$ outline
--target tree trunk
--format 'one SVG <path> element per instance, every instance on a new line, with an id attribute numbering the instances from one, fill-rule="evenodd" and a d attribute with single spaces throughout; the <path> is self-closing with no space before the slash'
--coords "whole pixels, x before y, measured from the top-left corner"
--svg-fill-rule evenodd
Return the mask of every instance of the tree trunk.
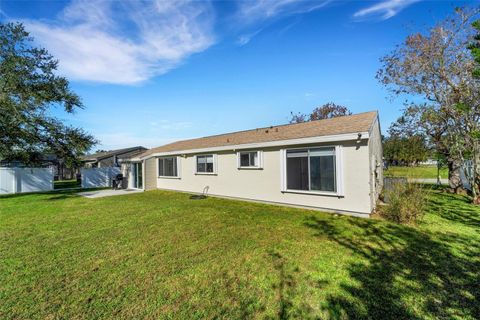
<path id="1" fill-rule="evenodd" d="M 472 203 L 476 205 L 480 205 L 480 198 L 478 194 L 473 196 L 473 200 Z"/>
<path id="2" fill-rule="evenodd" d="M 436 175 L 437 181 L 437 186 L 441 186 L 441 182 L 440 171 L 441 165 L 439 157 L 437 157 L 437 171 Z"/>
<path id="3" fill-rule="evenodd" d="M 448 175 L 450 191 L 457 194 L 464 192 L 463 185 L 460 174 L 462 168 L 462 164 L 461 160 L 449 157 L 447 158 L 448 170 Z"/>
<path id="4" fill-rule="evenodd" d="M 476 139 L 473 144 L 472 170 L 471 185 L 473 201 L 474 204 L 479 205 L 480 205 L 480 187 L 480 178 L 478 170 L 478 167 L 480 163 L 480 147 L 479 143 Z"/>

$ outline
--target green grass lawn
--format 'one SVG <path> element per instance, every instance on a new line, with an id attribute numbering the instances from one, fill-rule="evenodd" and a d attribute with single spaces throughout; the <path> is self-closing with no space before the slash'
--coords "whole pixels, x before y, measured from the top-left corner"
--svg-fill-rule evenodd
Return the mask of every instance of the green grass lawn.
<path id="1" fill-rule="evenodd" d="M 425 179 L 437 179 L 437 166 L 425 166 L 409 167 L 389 166 L 387 170 L 384 171 L 385 176 L 390 177 L 403 177 Z M 448 168 L 440 168 L 440 175 L 442 179 L 448 179 Z"/>
<path id="2" fill-rule="evenodd" d="M 480 313 L 480 210 L 467 203 L 466 198 L 433 191 L 429 195 L 428 213 L 418 227 L 406 227 L 379 220 L 355 218 L 305 210 L 212 198 L 190 201 L 188 194 L 159 191 L 96 199 L 79 198 L 71 192 L 23 195 L 0 198 L 0 319 L 84 319 L 169 318 L 188 319 L 213 318 L 236 319 L 254 318 L 393 319 L 479 319 Z"/>
<path id="3" fill-rule="evenodd" d="M 58 189 L 75 188 L 80 188 L 81 186 L 81 182 L 75 179 L 73 180 L 62 180 L 54 181 L 54 189 Z"/>

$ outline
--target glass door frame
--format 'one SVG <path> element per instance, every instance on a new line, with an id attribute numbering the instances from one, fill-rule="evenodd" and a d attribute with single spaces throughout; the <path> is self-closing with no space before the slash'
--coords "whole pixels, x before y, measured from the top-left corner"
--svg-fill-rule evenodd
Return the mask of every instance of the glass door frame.
<path id="1" fill-rule="evenodd" d="M 133 162 L 132 164 L 133 166 L 132 171 L 133 185 L 132 185 L 134 189 L 143 189 L 143 162 Z"/>

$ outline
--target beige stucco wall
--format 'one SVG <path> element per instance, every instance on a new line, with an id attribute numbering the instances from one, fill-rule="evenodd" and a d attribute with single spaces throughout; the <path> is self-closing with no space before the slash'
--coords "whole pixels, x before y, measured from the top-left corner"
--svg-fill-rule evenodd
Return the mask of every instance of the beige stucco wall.
<path id="1" fill-rule="evenodd" d="M 157 187 L 157 168 L 156 159 L 154 158 L 149 158 L 144 161 L 144 188 L 145 190 L 149 190 L 156 189 Z"/>
<path id="2" fill-rule="evenodd" d="M 200 193 L 207 185 L 209 189 L 209 194 L 223 196 L 273 202 L 291 205 L 305 206 L 328 209 L 335 211 L 349 211 L 357 213 L 370 213 L 372 209 L 370 195 L 369 152 L 367 140 L 363 140 L 358 145 L 355 141 L 339 143 L 336 145 L 342 145 L 343 155 L 344 197 L 281 192 L 281 171 L 280 148 L 271 148 L 263 149 L 263 169 L 259 170 L 249 169 L 237 169 L 237 153 L 233 151 L 217 152 L 217 175 L 195 175 L 195 155 L 188 155 L 180 158 L 180 178 L 157 178 L 157 188 Z M 148 183 L 151 186 L 151 169 L 146 172 Z M 157 163 L 155 159 L 155 177 L 157 177 Z M 322 144 L 316 144 L 308 146 L 322 146 Z M 336 144 L 327 143 L 331 146 Z M 153 167 L 150 163 L 149 168 Z"/>
<path id="3" fill-rule="evenodd" d="M 380 125 L 378 119 L 376 120 L 370 131 L 370 138 L 368 143 L 370 164 L 370 182 L 371 202 L 372 210 L 375 208 L 377 200 L 381 191 L 383 187 L 383 151 L 381 137 Z"/>

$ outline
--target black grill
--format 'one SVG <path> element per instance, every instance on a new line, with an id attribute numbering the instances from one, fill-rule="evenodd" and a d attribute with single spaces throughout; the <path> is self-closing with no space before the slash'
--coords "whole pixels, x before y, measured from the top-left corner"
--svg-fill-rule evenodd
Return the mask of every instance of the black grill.
<path id="1" fill-rule="evenodd" d="M 113 180 L 112 182 L 112 186 L 114 190 L 120 189 L 122 188 L 123 174 L 117 174 Z"/>

